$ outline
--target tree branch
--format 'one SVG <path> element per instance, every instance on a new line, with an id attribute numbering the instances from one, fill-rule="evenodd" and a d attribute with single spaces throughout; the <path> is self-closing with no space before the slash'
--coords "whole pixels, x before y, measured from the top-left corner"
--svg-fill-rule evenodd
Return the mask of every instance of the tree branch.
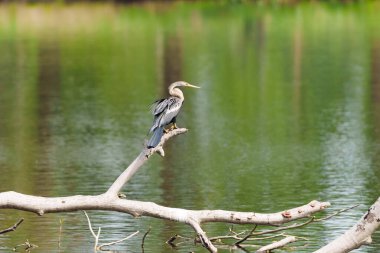
<path id="1" fill-rule="evenodd" d="M 315 251 L 315 253 L 337 253 L 348 252 L 361 246 L 372 242 L 371 236 L 378 228 L 380 224 L 380 198 L 375 202 L 357 223 L 343 234 L 319 250 Z"/>
<path id="2" fill-rule="evenodd" d="M 116 195 L 130 179 L 141 167 L 149 158 L 152 155 L 156 152 L 163 156 L 164 155 L 163 148 L 164 143 L 171 138 L 177 135 L 185 133 L 188 131 L 186 128 L 179 128 L 168 132 L 164 134 L 160 142 L 156 147 L 152 149 L 148 149 L 144 147 L 140 154 L 137 157 L 127 168 L 115 181 L 108 190 L 106 194 L 112 195 Z"/>
<path id="3" fill-rule="evenodd" d="M 295 236 L 288 236 L 279 241 L 272 243 L 268 245 L 264 246 L 257 250 L 257 253 L 262 253 L 270 251 L 274 249 L 277 249 L 283 247 L 288 244 L 296 241 L 297 240 Z"/>
<path id="4" fill-rule="evenodd" d="M 145 240 L 147 236 L 151 230 L 151 227 L 149 227 L 149 228 L 145 234 L 143 235 L 141 245 L 142 253 L 144 253 L 144 248 Z"/>
<path id="5" fill-rule="evenodd" d="M 24 220 L 22 217 L 19 221 L 12 226 L 6 229 L 0 231 L 0 234 L 4 234 L 10 232 L 15 231 L 17 228 Z"/>
<path id="6" fill-rule="evenodd" d="M 139 231 L 137 231 L 122 239 L 115 241 L 107 243 L 104 243 L 98 246 L 100 237 L 101 229 L 101 227 L 98 228 L 98 231 L 96 235 L 93 229 L 91 222 L 89 217 L 86 211 L 83 211 L 87 219 L 89 228 L 91 233 L 93 236 L 95 240 L 94 250 L 95 252 L 98 250 L 103 250 L 103 247 L 110 246 L 116 244 L 117 244 L 131 238 L 132 237 L 139 233 Z"/>
<path id="7" fill-rule="evenodd" d="M 237 233 L 230 227 L 228 235 L 210 237 L 209 240 L 219 247 L 227 245 L 220 240 L 228 239 L 232 239 L 237 241 L 232 245 L 226 244 L 233 248 L 238 247 L 243 248 L 242 244 L 247 241 L 252 241 L 265 240 L 277 237 L 290 237 L 283 233 L 279 234 L 274 234 L 278 232 L 285 230 L 298 228 L 309 224 L 323 221 L 329 219 L 346 211 L 354 208 L 359 205 L 355 205 L 350 207 L 342 209 L 331 214 L 325 217 L 317 219 L 313 216 L 304 222 L 302 223 L 294 223 L 290 225 L 276 228 L 277 229 L 266 230 L 258 232 L 254 232 L 258 226 L 256 223 L 250 232 L 244 231 Z M 185 242 L 194 241 L 194 239 L 188 237 L 184 237 L 180 235 L 174 235 L 166 242 L 174 247 L 180 244 Z M 254 247 L 254 244 L 249 243 L 244 245 L 244 247 Z M 173 242 L 178 239 L 185 239 L 185 241 L 178 243 Z M 273 234 L 275 235 L 263 237 L 256 237 L 267 234 Z M 197 238 L 195 240 L 197 243 L 201 243 L 201 239 Z M 301 239 L 308 240 L 306 238 L 296 237 Z M 289 211 L 285 211 L 286 214 Z"/>
<path id="8" fill-rule="evenodd" d="M 308 217 L 312 214 L 322 210 L 330 205 L 328 202 L 323 202 L 313 201 L 308 204 L 282 212 L 266 214 L 251 212 L 240 212 L 220 210 L 190 210 L 160 206 L 152 202 L 147 202 L 123 199 L 119 199 L 117 196 L 111 197 L 105 194 L 90 196 L 84 196 L 80 195 L 65 197 L 42 197 L 27 195 L 15 192 L 4 192 L 0 194 L 0 209 L 17 209 L 36 213 L 40 215 L 47 213 L 68 212 L 82 210 L 101 210 L 116 211 L 130 214 L 136 217 L 141 216 L 147 216 L 169 220 L 185 223 L 193 227 L 198 234 L 203 238 L 204 246 L 213 244 L 206 239 L 206 235 L 201 232 L 199 224 L 207 222 L 223 222 L 239 224 L 248 224 L 277 225 L 289 222 L 298 219 Z M 286 218 L 283 214 L 284 212 L 288 213 Z M 211 250 L 213 246 L 208 246 Z"/>
<path id="9" fill-rule="evenodd" d="M 127 240 L 136 235 L 140 232 L 138 231 L 135 232 L 122 239 L 108 243 L 104 243 L 99 246 L 98 247 L 99 250 L 103 250 L 104 247 L 109 246 L 116 244 L 117 244 L 126 240 Z"/>
<path id="10" fill-rule="evenodd" d="M 271 213 L 267 214 L 251 212 L 241 212 L 221 210 L 190 210 L 178 208 L 172 208 L 159 205 L 152 202 L 148 202 L 124 199 L 120 199 L 116 196 L 110 198 L 107 194 L 93 195 L 79 195 L 64 197 L 42 197 L 30 195 L 9 191 L 0 193 L 0 209 L 15 209 L 27 211 L 41 215 L 48 213 L 69 212 L 83 210 L 101 210 L 116 211 L 130 214 L 136 217 L 141 216 L 147 216 L 175 221 L 189 224 L 195 220 L 199 223 L 212 222 L 224 222 L 238 224 L 278 225 L 302 218 L 308 217 L 314 213 L 322 210 L 331 205 L 327 202 L 312 201 L 308 204 L 288 210 L 292 215 L 286 218 L 281 215 L 284 212 Z"/>
<path id="11" fill-rule="evenodd" d="M 212 243 L 209 239 L 206 234 L 200 226 L 200 223 L 192 219 L 190 219 L 188 223 L 193 227 L 196 232 L 199 239 L 204 247 L 210 251 L 210 252 L 215 253 L 217 252 L 217 249 Z"/>

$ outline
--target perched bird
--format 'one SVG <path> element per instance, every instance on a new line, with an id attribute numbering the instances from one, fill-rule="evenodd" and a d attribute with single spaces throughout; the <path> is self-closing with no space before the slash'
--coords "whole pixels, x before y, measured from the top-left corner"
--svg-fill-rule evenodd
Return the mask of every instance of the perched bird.
<path id="1" fill-rule="evenodd" d="M 149 133 L 153 133 L 150 139 L 147 144 L 148 149 L 156 147 L 160 141 L 163 134 L 168 131 L 164 127 L 172 123 L 173 124 L 171 129 L 176 129 L 176 118 L 181 108 L 182 104 L 184 100 L 184 96 L 182 92 L 178 87 L 184 87 L 201 88 L 193 85 L 183 81 L 178 81 L 171 84 L 168 89 L 169 91 L 170 97 L 164 99 L 160 99 L 155 101 L 152 106 L 152 113 L 154 116 L 153 125 L 149 131 Z"/>

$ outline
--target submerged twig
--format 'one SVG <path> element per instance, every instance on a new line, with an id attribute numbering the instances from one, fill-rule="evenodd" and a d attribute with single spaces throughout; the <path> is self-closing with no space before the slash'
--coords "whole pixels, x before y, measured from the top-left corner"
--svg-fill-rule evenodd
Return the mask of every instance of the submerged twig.
<path id="1" fill-rule="evenodd" d="M 88 222 L 88 226 L 90 230 L 91 233 L 95 239 L 95 242 L 94 249 L 97 250 L 97 248 L 100 232 L 101 229 L 99 227 L 98 232 L 98 234 L 95 234 L 94 230 L 93 230 L 91 222 L 89 216 L 88 216 L 86 211 L 83 211 L 86 217 Z"/>
<path id="2" fill-rule="evenodd" d="M 59 221 L 60 223 L 59 231 L 58 244 L 58 249 L 61 249 L 61 240 L 62 230 L 63 224 L 63 220 L 61 217 Z"/>
<path id="3" fill-rule="evenodd" d="M 322 218 L 316 219 L 314 219 L 314 222 L 317 222 L 326 220 L 331 218 L 341 213 L 355 208 L 359 206 L 361 204 L 357 204 L 350 207 L 346 208 L 344 208 L 332 214 Z"/>
<path id="4" fill-rule="evenodd" d="M 19 221 L 12 226 L 6 229 L 0 231 L 0 234 L 4 234 L 10 232 L 15 231 L 20 224 L 24 221 L 24 218 L 21 218 Z"/>
<path id="5" fill-rule="evenodd" d="M 139 233 L 139 231 L 137 231 L 122 239 L 108 243 L 104 243 L 98 246 L 101 232 L 101 227 L 98 228 L 98 231 L 96 235 L 94 231 L 95 230 L 93 230 L 89 216 L 88 216 L 86 211 L 83 211 L 87 219 L 89 228 L 91 232 L 91 233 L 95 239 L 95 243 L 94 248 L 95 251 L 99 250 L 103 250 L 102 248 L 104 247 L 113 245 L 124 241 L 131 238 L 132 237 Z"/>
<path id="6" fill-rule="evenodd" d="M 250 237 L 260 235 L 268 234 L 277 232 L 290 229 L 298 228 L 309 224 L 313 222 L 315 218 L 313 215 L 310 219 L 305 222 L 299 224 L 295 223 L 291 225 L 274 229 L 270 230 L 261 231 L 261 232 L 252 233 L 248 236 Z"/>
<path id="7" fill-rule="evenodd" d="M 25 243 L 17 245 L 12 249 L 15 251 L 16 251 L 18 247 L 25 246 L 24 250 L 27 252 L 31 252 L 29 251 L 31 250 L 38 247 L 37 245 L 30 243 L 28 239 L 25 242 Z"/>
<path id="8" fill-rule="evenodd" d="M 283 247 L 288 244 L 296 241 L 297 240 L 295 236 L 288 236 L 279 241 L 272 243 L 262 247 L 256 251 L 259 253 L 262 253 L 270 251 L 274 249 L 282 248 Z"/>
<path id="9" fill-rule="evenodd" d="M 140 232 L 138 231 L 135 232 L 124 238 L 119 240 L 108 243 L 101 244 L 97 249 L 99 250 L 103 250 L 102 248 L 106 246 L 110 246 L 124 241 L 131 238 L 132 237 L 138 234 Z"/>
<path id="10" fill-rule="evenodd" d="M 143 236 L 141 244 L 142 252 L 144 252 L 144 247 L 145 239 L 150 231 L 151 231 L 151 227 L 149 227 L 149 228 L 145 234 Z"/>
<path id="11" fill-rule="evenodd" d="M 236 242 L 235 241 L 235 245 L 238 245 L 245 241 L 250 237 L 257 227 L 258 226 L 256 223 L 255 225 L 251 231 L 244 237 Z"/>

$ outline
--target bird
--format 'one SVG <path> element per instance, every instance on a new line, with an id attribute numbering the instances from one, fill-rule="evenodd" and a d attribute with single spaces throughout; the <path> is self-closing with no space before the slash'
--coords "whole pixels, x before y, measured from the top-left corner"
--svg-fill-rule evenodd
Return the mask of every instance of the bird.
<path id="1" fill-rule="evenodd" d="M 159 143 L 164 133 L 169 131 L 164 128 L 172 123 L 170 130 L 177 128 L 176 122 L 176 118 L 180 110 L 184 100 L 183 92 L 178 87 L 184 87 L 201 88 L 190 84 L 184 81 L 178 81 L 171 84 L 168 88 L 170 96 L 168 98 L 158 99 L 152 104 L 151 111 L 154 117 L 153 124 L 148 133 L 153 133 L 147 144 L 147 149 L 155 148 Z"/>

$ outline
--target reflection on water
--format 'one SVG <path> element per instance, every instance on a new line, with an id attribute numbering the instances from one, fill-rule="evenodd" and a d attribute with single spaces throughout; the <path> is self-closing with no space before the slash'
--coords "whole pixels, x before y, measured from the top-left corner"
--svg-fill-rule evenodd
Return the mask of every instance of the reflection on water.
<path id="1" fill-rule="evenodd" d="M 149 104 L 157 98 L 166 95 L 168 84 L 176 80 L 185 80 L 203 87 L 199 90 L 184 89 L 186 100 L 177 124 L 190 128 L 190 132 L 167 143 L 165 158 L 153 157 L 124 189 L 129 198 L 156 202 L 168 206 L 198 209 L 228 209 L 272 212 L 303 204 L 314 199 L 333 202 L 330 212 L 359 203 L 360 207 L 328 221 L 302 229 L 293 234 L 310 238 L 308 249 L 300 248 L 296 252 L 310 252 L 351 226 L 379 195 L 380 155 L 380 25 L 375 18 L 380 5 L 375 3 L 336 6 L 313 3 L 281 8 L 247 5 L 216 6 L 198 3 L 132 6 L 94 5 L 87 4 L 47 6 L 4 5 L 0 7 L 0 191 L 14 190 L 24 193 L 51 196 L 102 193 L 141 150 L 152 120 L 148 110 Z M 92 249 L 93 242 L 83 213 L 49 214 L 39 218 L 29 213 L 1 210 L 0 215 L 0 228 L 12 225 L 20 216 L 26 219 L 18 231 L 0 237 L 0 251 L 7 251 L 28 239 L 39 246 L 38 252 L 86 252 Z M 137 230 L 141 230 L 140 236 L 114 248 L 122 252 L 140 252 L 141 237 L 148 228 L 153 227 L 145 246 L 146 252 L 167 252 L 171 249 L 164 243 L 172 234 L 194 235 L 185 225 L 148 218 L 134 219 L 125 214 L 91 211 L 94 227 L 101 226 L 104 241 L 120 239 Z M 207 225 L 209 235 L 226 234 L 228 224 Z M 357 252 L 379 252 L 380 238 L 375 234 L 373 245 L 362 248 Z M 203 251 L 200 247 L 189 245 L 178 248 L 178 252 Z M 60 218 L 63 222 L 61 238 L 62 249 L 58 249 Z"/>

